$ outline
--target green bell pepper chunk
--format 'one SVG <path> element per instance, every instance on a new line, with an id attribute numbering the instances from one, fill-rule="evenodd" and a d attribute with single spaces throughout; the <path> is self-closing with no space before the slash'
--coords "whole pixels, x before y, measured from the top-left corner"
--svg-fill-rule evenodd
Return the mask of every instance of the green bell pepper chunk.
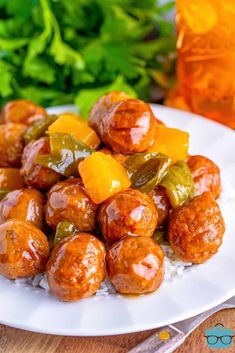
<path id="1" fill-rule="evenodd" d="M 78 176 L 78 166 L 79 162 L 89 156 L 89 155 L 95 151 L 89 147 L 82 142 L 77 139 L 69 134 L 57 133 L 51 133 L 50 136 L 50 141 L 51 153 L 48 155 L 40 155 L 35 159 L 36 163 L 40 164 L 49 168 L 61 174 L 66 177 L 74 176 Z"/>
<path id="2" fill-rule="evenodd" d="M 138 153 L 131 156 L 125 161 L 124 165 L 127 170 L 132 183 L 131 187 L 140 191 L 144 193 L 148 193 L 156 187 L 165 175 L 168 168 L 172 160 L 164 154 L 151 152 L 145 153 Z"/>
<path id="3" fill-rule="evenodd" d="M 172 206 L 174 208 L 180 205 L 194 196 L 195 192 L 194 184 L 191 172 L 188 166 L 184 161 L 178 161 L 168 169 L 167 173 L 161 181 L 160 185 L 164 187 L 169 198 Z"/>
<path id="4" fill-rule="evenodd" d="M 31 126 L 26 129 L 24 134 L 24 138 L 25 144 L 27 144 L 32 141 L 34 141 L 44 136 L 49 126 L 57 120 L 58 116 L 54 115 L 50 115 L 37 121 Z"/>
<path id="5" fill-rule="evenodd" d="M 56 226 L 56 231 L 54 239 L 54 246 L 58 244 L 61 240 L 68 236 L 70 236 L 74 234 L 76 230 L 76 229 L 73 223 L 67 222 L 63 221 L 65 222 L 62 222 L 58 223 L 57 228 Z"/>

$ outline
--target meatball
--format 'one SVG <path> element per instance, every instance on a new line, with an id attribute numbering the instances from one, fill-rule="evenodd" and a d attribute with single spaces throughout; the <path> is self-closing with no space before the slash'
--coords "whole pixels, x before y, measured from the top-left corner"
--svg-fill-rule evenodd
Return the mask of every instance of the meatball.
<path id="1" fill-rule="evenodd" d="M 1 189 L 10 190 L 8 191 L 13 190 L 19 189 L 24 187 L 23 181 L 20 174 L 20 169 L 18 168 L 0 168 L 0 191 Z"/>
<path id="2" fill-rule="evenodd" d="M 218 205 L 214 199 L 213 195 L 209 192 L 207 192 L 195 197 L 190 201 L 174 209 L 169 217 L 168 232 L 168 236 L 170 244 L 174 251 L 183 261 L 195 263 L 203 263 L 213 256 L 218 250 L 222 243 L 225 227 L 224 221 Z"/>
<path id="3" fill-rule="evenodd" d="M 109 148 L 105 147 L 99 150 L 99 151 L 112 156 L 115 160 L 121 164 L 124 164 L 128 157 L 129 157 L 128 155 L 124 155 L 119 153 L 113 153 Z"/>
<path id="4" fill-rule="evenodd" d="M 105 277 L 105 264 L 104 266 L 105 249 L 103 243 L 91 234 L 82 233 L 78 233 L 70 237 L 64 238 L 53 250 L 46 269 L 46 275 L 51 293 L 59 299 L 63 301 L 73 301 L 90 296 L 96 292 Z"/>
<path id="5" fill-rule="evenodd" d="M 100 136 L 103 142 L 112 148 L 113 151 L 117 153 L 128 154 L 132 154 L 138 152 L 143 152 L 152 146 L 156 133 L 157 123 L 152 111 L 148 104 L 138 99 L 130 99 L 128 100 L 121 101 L 113 105 L 109 111 L 105 114 L 101 121 Z"/>
<path id="6" fill-rule="evenodd" d="M 29 100 L 21 99 L 17 99 L 19 100 L 14 100 L 6 104 L 2 112 L 1 117 L 4 122 L 21 123 L 26 125 L 30 125 L 32 124 L 37 120 L 42 118 L 46 116 L 47 114 L 44 108 L 36 104 Z"/>
<path id="7" fill-rule="evenodd" d="M 38 228 L 42 230 L 43 226 L 44 206 L 45 202 L 44 196 L 37 190 L 30 188 L 24 188 L 26 189 L 21 189 L 9 192 L 5 197 L 0 203 L 0 223 L 4 222 L 10 219 L 16 219 L 24 221 L 28 221 Z"/>
<path id="8" fill-rule="evenodd" d="M 63 176 L 54 171 L 46 167 L 36 163 L 35 160 L 38 155 L 44 155 L 50 153 L 50 143 L 48 138 L 42 138 L 38 140 L 30 143 L 24 148 L 22 158 L 22 162 L 21 175 L 26 185 L 34 187 L 37 189 L 45 190 L 49 189 L 60 180 L 61 180 Z"/>
<path id="9" fill-rule="evenodd" d="M 197 155 L 188 158 L 187 163 L 191 171 L 195 187 L 196 193 L 198 195 L 203 193 L 207 191 L 211 191 L 215 198 L 218 198 L 221 192 L 221 187 L 220 170 L 218 166 L 213 162 L 209 159 L 203 156 Z"/>
<path id="10" fill-rule="evenodd" d="M 89 126 L 93 128 L 95 131 L 99 133 L 100 126 L 101 120 L 104 115 L 110 108 L 113 104 L 130 98 L 126 93 L 119 91 L 113 91 L 103 96 L 95 103 L 90 112 L 89 117 Z"/>
<path id="11" fill-rule="evenodd" d="M 102 204 L 99 211 L 98 218 L 100 229 L 105 239 L 110 243 L 116 242 L 125 236 L 143 236 L 150 237 L 152 236 L 157 224 L 157 213 L 153 203 L 148 196 L 134 189 L 128 189 L 118 193 L 111 197 Z"/>
<path id="12" fill-rule="evenodd" d="M 48 199 L 46 209 L 46 221 L 49 226 L 56 229 L 57 224 L 62 221 L 67 221 L 73 223 L 76 228 L 80 231 L 91 231 L 95 229 L 96 223 L 96 210 L 98 206 L 91 200 L 86 191 L 81 179 L 75 178 L 76 179 L 71 178 L 57 184 L 53 186 L 48 194 Z"/>
<path id="13" fill-rule="evenodd" d="M 47 238 L 44 233 L 28 222 L 17 220 L 10 220 L 0 225 L 0 274 L 11 279 L 15 279 L 23 277 L 33 276 L 45 270 L 46 263 L 49 255 L 49 246 Z"/>
<path id="14" fill-rule="evenodd" d="M 164 224 L 168 219 L 169 213 L 171 209 L 171 205 L 168 197 L 166 193 L 165 188 L 161 187 L 162 186 L 157 186 L 156 188 L 149 193 L 148 192 L 148 196 L 152 199 L 155 206 L 158 214 L 158 218 L 157 225 L 158 227 L 164 225 Z"/>
<path id="15" fill-rule="evenodd" d="M 117 243 L 113 245 L 107 253 L 106 258 L 106 269 L 110 280 L 118 292 L 124 294 L 142 294 L 155 291 L 162 283 L 164 276 L 164 254 L 162 249 L 155 241 L 150 238 L 142 237 L 128 237 L 130 236 L 124 238 Z"/>
<path id="16" fill-rule="evenodd" d="M 24 145 L 24 139 L 23 137 L 26 126 L 22 124 L 10 123 L 6 124 L 0 125 L 0 156 L 1 154 L 0 163 L 0 167 L 21 167 L 21 156 L 23 151 Z"/>

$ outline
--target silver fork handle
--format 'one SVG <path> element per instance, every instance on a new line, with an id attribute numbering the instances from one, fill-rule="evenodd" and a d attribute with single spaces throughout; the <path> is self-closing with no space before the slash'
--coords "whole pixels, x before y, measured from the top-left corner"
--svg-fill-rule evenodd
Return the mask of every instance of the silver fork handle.
<path id="1" fill-rule="evenodd" d="M 174 326 L 171 325 L 163 327 L 157 329 L 154 334 L 151 335 L 146 339 L 132 349 L 127 352 L 129 353 L 171 353 L 184 342 L 186 336 L 182 331 L 177 330 Z"/>

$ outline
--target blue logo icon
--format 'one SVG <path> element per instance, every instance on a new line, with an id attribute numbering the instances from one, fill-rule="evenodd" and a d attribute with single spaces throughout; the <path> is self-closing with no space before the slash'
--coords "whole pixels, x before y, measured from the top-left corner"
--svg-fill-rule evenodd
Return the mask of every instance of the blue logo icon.
<path id="1" fill-rule="evenodd" d="M 227 328 L 222 324 L 219 323 L 215 325 L 216 326 L 210 328 L 205 331 L 205 335 L 208 348 L 228 348 L 232 346 L 233 342 L 233 337 L 234 331 L 231 329 Z"/>

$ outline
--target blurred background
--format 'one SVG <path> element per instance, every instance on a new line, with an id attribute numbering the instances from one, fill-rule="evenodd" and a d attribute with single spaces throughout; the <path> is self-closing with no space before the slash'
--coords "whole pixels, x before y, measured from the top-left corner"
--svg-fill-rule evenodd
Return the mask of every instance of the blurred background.
<path id="1" fill-rule="evenodd" d="M 27 98 L 44 106 L 50 106 L 74 102 L 79 105 L 84 117 L 94 101 L 101 95 L 108 91 L 116 89 L 123 90 L 148 101 L 163 101 L 165 90 L 174 85 L 175 61 L 175 42 L 174 1 L 138 0 L 48 0 L 0 0 L 0 93 L 1 105 L 14 98 Z"/>
<path id="2" fill-rule="evenodd" d="M 79 105 L 82 116 L 86 117 L 91 105 L 103 94 L 112 90 L 121 90 L 150 102 L 156 102 L 183 109 L 190 110 L 235 128 L 235 82 L 233 78 L 235 65 L 235 0 L 179 0 L 175 1 L 165 0 L 13 0 L 0 0 L 0 106 L 15 98 L 28 98 L 45 107 L 72 103 Z"/>

